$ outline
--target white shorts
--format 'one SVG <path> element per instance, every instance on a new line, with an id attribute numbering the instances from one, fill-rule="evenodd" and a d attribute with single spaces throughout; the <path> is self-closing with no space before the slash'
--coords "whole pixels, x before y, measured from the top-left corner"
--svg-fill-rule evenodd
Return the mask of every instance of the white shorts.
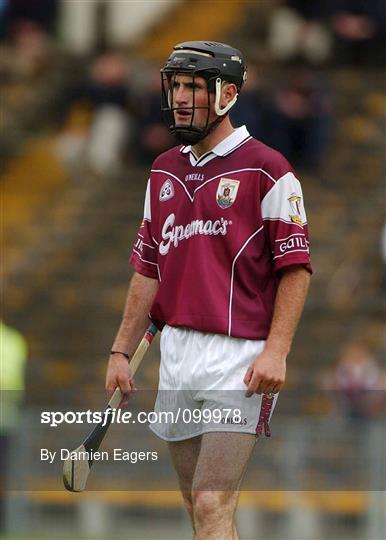
<path id="1" fill-rule="evenodd" d="M 194 437 L 209 432 L 235 432 L 269 436 L 269 424 L 277 399 L 277 395 L 271 397 L 255 394 L 249 398 L 245 397 L 246 386 L 243 381 L 247 369 L 264 347 L 264 341 L 248 340 L 213 334 L 204 333 L 189 329 L 165 326 L 161 335 L 161 356 L 159 388 L 154 410 L 156 419 L 149 427 L 161 438 L 168 441 L 178 441 Z"/>

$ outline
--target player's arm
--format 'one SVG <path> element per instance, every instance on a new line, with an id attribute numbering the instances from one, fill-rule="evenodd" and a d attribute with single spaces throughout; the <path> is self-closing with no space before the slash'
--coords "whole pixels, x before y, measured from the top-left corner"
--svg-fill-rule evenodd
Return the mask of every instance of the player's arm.
<path id="1" fill-rule="evenodd" d="M 254 392 L 261 393 L 279 392 L 285 382 L 286 366 L 286 358 L 290 350 L 293 339 L 304 305 L 310 281 L 310 273 L 302 266 L 298 265 L 285 268 L 279 283 L 274 308 L 273 317 L 269 334 L 263 351 L 249 367 L 243 381 L 247 386 L 247 395 L 251 396 Z"/>
<path id="2" fill-rule="evenodd" d="M 116 352 L 110 355 L 107 368 L 106 377 L 106 390 L 110 396 L 113 392 L 119 386 L 123 394 L 128 394 L 135 388 L 129 363 L 130 359 L 143 336 L 149 324 L 149 312 L 159 285 L 158 280 L 147 277 L 138 273 L 134 273 L 129 287 L 122 321 L 111 350 Z"/>

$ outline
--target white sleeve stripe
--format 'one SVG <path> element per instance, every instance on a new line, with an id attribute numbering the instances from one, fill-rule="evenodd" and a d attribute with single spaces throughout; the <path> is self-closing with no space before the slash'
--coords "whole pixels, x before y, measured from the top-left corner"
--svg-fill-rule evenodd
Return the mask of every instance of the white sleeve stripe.
<path id="1" fill-rule="evenodd" d="M 261 202 L 262 205 L 266 199 L 270 197 L 274 190 L 274 188 L 276 188 L 278 183 L 284 181 L 282 180 L 290 179 L 294 179 L 298 181 L 295 176 L 290 172 L 288 172 L 282 176 L 278 179 L 276 181 L 272 179 L 273 180 L 275 185 L 269 190 L 263 198 Z"/>
<path id="2" fill-rule="evenodd" d="M 151 249 L 157 249 L 155 247 L 143 242 L 143 245 L 149 247 Z"/>
<path id="3" fill-rule="evenodd" d="M 133 249 L 133 252 L 137 254 L 142 262 L 153 265 L 158 267 L 158 264 L 147 260 L 143 259 L 141 255 L 137 250 Z"/>
<path id="4" fill-rule="evenodd" d="M 306 217 L 301 186 L 299 181 L 292 172 L 288 172 L 280 178 L 272 188 L 266 193 L 261 202 L 261 212 L 263 219 L 268 218 L 281 218 L 284 220 L 291 219 L 292 215 L 297 216 L 302 223 L 306 222 Z"/>
<path id="5" fill-rule="evenodd" d="M 158 243 L 152 235 L 152 239 L 158 247 L 159 243 L 159 241 Z"/>
<path id="6" fill-rule="evenodd" d="M 293 253 L 298 252 L 302 252 L 309 253 L 309 250 L 307 249 L 300 249 L 296 250 L 290 250 L 285 253 L 274 257 L 273 260 L 280 258 L 287 255 L 291 255 Z"/>
<path id="7" fill-rule="evenodd" d="M 144 219 L 146 219 L 149 221 L 151 221 L 151 214 L 150 195 L 150 178 L 147 183 L 146 193 L 145 197 L 144 210 Z"/>

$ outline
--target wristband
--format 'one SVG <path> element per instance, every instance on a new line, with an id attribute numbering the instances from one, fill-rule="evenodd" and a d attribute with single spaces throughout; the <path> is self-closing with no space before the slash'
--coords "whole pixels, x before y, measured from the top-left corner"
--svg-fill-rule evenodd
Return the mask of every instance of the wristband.
<path id="1" fill-rule="evenodd" d="M 121 354 L 128 360 L 130 360 L 130 356 L 126 353 L 119 351 L 111 350 L 110 353 L 110 355 L 117 354 Z"/>

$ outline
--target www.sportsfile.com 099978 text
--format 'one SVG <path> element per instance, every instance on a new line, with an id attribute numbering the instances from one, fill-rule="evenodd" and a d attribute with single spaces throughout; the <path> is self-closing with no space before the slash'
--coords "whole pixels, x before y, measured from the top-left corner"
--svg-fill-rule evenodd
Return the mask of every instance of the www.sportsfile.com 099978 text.
<path id="1" fill-rule="evenodd" d="M 228 408 L 220 409 L 191 409 L 178 407 L 175 411 L 141 411 L 137 412 L 125 411 L 121 409 L 108 409 L 104 411 L 69 411 L 65 412 L 55 411 L 45 411 L 41 413 L 41 424 L 47 424 L 51 427 L 56 427 L 62 424 L 81 424 L 86 423 L 107 425 L 108 422 L 115 423 L 132 424 L 136 423 L 143 424 L 156 424 L 160 423 L 171 424 L 177 424 L 179 421 L 186 424 L 191 423 L 240 424 L 246 422 L 241 416 L 241 410 Z"/>

